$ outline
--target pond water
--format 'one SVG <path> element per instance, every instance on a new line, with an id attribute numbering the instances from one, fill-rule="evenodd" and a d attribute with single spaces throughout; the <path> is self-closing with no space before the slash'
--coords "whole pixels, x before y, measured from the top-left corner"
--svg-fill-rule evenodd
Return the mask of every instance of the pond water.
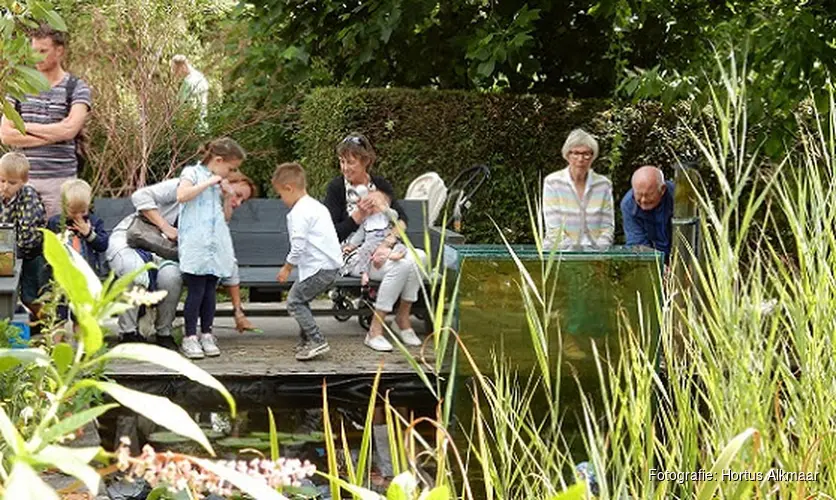
<path id="1" fill-rule="evenodd" d="M 618 355 L 619 335 L 624 334 L 626 325 L 639 332 L 641 317 L 647 332 L 658 332 L 657 308 L 659 304 L 661 254 L 651 250 L 614 248 L 606 252 L 566 252 L 554 258 L 559 260 L 546 276 L 544 264 L 533 246 L 516 246 L 515 252 L 547 306 L 537 306 L 539 317 L 549 316 L 550 326 L 547 333 L 547 349 L 550 359 L 557 360 L 558 354 L 562 356 L 561 372 L 572 385 L 571 376 L 576 374 L 581 380 L 598 378 L 592 348 L 593 342 L 601 353 L 609 352 Z M 458 328 L 464 344 L 477 361 L 481 372 L 491 372 L 491 351 L 501 351 L 524 373 L 536 367 L 537 359 L 525 309 L 522 305 L 521 287 L 525 286 L 518 267 L 505 247 L 497 245 L 469 245 L 456 248 L 460 272 Z M 470 367 L 462 363 L 459 368 L 466 374 Z"/>
<path id="2" fill-rule="evenodd" d="M 323 410 L 314 408 L 289 408 L 265 404 L 261 406 L 240 408 L 236 418 L 231 418 L 229 413 L 216 408 L 186 408 L 210 440 L 218 459 L 251 459 L 261 456 L 270 457 L 269 423 L 268 406 L 272 409 L 276 424 L 280 457 L 311 461 L 322 472 L 328 472 Z M 170 432 L 127 410 L 107 413 L 100 421 L 100 434 L 104 448 L 113 450 L 120 437 L 127 434 L 135 444 L 134 453 L 147 443 L 159 451 L 172 451 L 206 457 L 207 453 L 200 445 Z M 332 406 L 330 413 L 331 426 L 337 437 L 335 441 L 340 476 L 346 478 L 346 466 L 340 432 L 344 428 L 353 463 L 357 464 L 362 438 L 367 406 Z M 383 493 L 393 475 L 382 405 L 376 415 L 372 438 L 371 488 Z M 402 415 L 416 418 L 434 415 L 435 408 L 418 399 L 413 406 L 397 408 Z M 327 481 L 314 475 L 308 487 L 323 499 L 331 498 Z M 429 443 L 434 441 L 433 429 L 428 426 L 421 426 L 416 429 Z"/>

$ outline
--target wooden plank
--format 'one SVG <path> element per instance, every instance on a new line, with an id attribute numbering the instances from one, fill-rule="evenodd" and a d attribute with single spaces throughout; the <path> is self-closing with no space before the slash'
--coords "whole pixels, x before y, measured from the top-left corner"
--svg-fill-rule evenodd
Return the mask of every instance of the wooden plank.
<path id="1" fill-rule="evenodd" d="M 253 317 L 253 322 L 265 332 L 239 334 L 233 330 L 232 318 L 216 318 L 215 331 L 222 353 L 220 357 L 195 360 L 196 364 L 214 376 L 221 378 L 302 376 L 313 375 L 373 375 L 383 362 L 383 374 L 416 374 L 402 352 L 397 349 L 389 353 L 378 353 L 363 344 L 365 333 L 355 321 L 341 323 L 332 318 L 320 318 L 318 322 L 331 347 L 330 352 L 320 358 L 304 362 L 294 359 L 294 348 L 298 341 L 298 327 L 292 318 L 273 318 Z M 149 363 L 125 362 L 110 363 L 104 375 L 115 378 L 130 377 L 168 377 L 175 374 L 165 369 Z M 435 363 L 431 340 L 426 343 L 422 361 L 431 366 Z M 410 353 L 421 361 L 422 357 L 422 348 L 408 348 Z M 420 322 L 415 321 L 416 331 L 420 331 Z"/>

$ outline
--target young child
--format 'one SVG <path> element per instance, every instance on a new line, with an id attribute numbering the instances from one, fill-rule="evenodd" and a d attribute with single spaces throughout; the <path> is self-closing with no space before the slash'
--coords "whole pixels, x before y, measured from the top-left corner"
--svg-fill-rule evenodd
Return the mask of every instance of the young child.
<path id="1" fill-rule="evenodd" d="M 40 197 L 33 187 L 27 184 L 30 166 L 26 157 L 22 153 L 10 152 L 0 157 L 0 191 L 2 195 L 2 205 L 0 209 L 0 223 L 13 224 L 16 235 L 17 257 L 22 259 L 22 269 L 20 279 L 20 299 L 37 321 L 42 306 L 35 303 L 46 283 L 45 274 L 45 261 L 42 250 L 43 236 L 39 229 L 46 227 L 46 213 Z"/>
<path id="2" fill-rule="evenodd" d="M 102 276 L 102 258 L 108 246 L 108 234 L 104 227 L 104 222 L 90 210 L 92 199 L 92 188 L 86 181 L 79 179 L 72 179 L 63 183 L 61 187 L 62 213 L 52 216 L 47 223 L 47 228 L 59 235 L 65 228 L 71 235 L 69 243 L 87 262 L 97 275 Z"/>
<path id="3" fill-rule="evenodd" d="M 72 179 L 63 183 L 61 187 L 61 202 L 62 212 L 51 217 L 47 223 L 47 228 L 57 234 L 61 234 L 66 228 L 70 233 L 70 246 L 82 256 L 98 276 L 103 276 L 103 258 L 108 246 L 108 234 L 104 227 L 104 222 L 90 210 L 92 198 L 92 189 L 86 181 L 79 179 Z M 58 317 L 65 321 L 69 319 L 69 312 L 66 304 L 60 304 L 57 309 Z"/>
<path id="4" fill-rule="evenodd" d="M 392 250 L 398 244 L 398 240 L 395 226 L 398 222 L 398 213 L 387 206 L 386 210 L 368 216 L 357 230 L 352 235 L 343 251 L 348 254 L 352 253 L 356 254 L 346 259 L 347 263 L 343 268 L 343 273 L 361 277 L 361 285 L 365 286 L 369 280 L 369 272 L 373 263 L 375 268 L 380 268 L 386 260 L 385 255 L 393 260 L 401 260 L 406 254 L 405 246 L 401 245 L 396 252 Z M 373 260 L 377 256 L 377 261 Z"/>
<path id="5" fill-rule="evenodd" d="M 281 271 L 277 274 L 277 280 L 282 283 L 286 282 L 293 268 L 298 267 L 298 278 L 291 288 L 287 300 L 288 311 L 296 320 L 300 328 L 301 340 L 296 349 L 296 360 L 309 360 L 326 353 L 330 348 L 316 323 L 309 304 L 312 300 L 332 287 L 343 264 L 339 241 L 328 209 L 318 201 L 308 195 L 306 189 L 306 178 L 304 170 L 298 163 L 286 163 L 278 166 L 272 178 L 272 185 L 290 211 L 287 216 L 287 224 L 291 247 Z"/>
<path id="6" fill-rule="evenodd" d="M 224 214 L 220 183 L 232 172 L 238 170 L 246 155 L 240 145 L 230 138 L 219 138 L 208 143 L 201 149 L 202 157 L 200 162 L 183 170 L 177 190 L 177 200 L 180 204 L 178 224 L 178 253 L 183 282 L 187 289 L 184 311 L 185 332 L 181 350 L 186 357 L 194 359 L 221 355 L 212 330 L 216 307 L 216 289 L 219 279 L 231 277 L 235 260 L 231 236 Z M 197 335 L 198 316 L 200 320 L 201 334 Z"/>

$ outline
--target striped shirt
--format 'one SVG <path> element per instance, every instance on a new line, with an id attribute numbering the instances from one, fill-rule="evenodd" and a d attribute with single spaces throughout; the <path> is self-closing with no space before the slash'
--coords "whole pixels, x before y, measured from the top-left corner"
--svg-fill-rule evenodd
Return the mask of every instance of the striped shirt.
<path id="1" fill-rule="evenodd" d="M 92 106 L 91 91 L 87 84 L 81 79 L 77 80 L 71 101 L 71 107 L 67 107 L 67 88 L 71 74 L 67 73 L 59 83 L 48 90 L 36 95 L 27 94 L 23 101 L 19 101 L 11 96 L 7 96 L 7 101 L 18 109 L 25 123 L 49 124 L 61 122 L 69 115 L 70 108 L 75 104 L 82 103 L 87 105 L 89 110 Z M 30 163 L 30 178 L 40 179 L 51 178 L 75 177 L 77 173 L 77 163 L 75 143 L 74 139 L 46 145 L 28 148 L 21 148 L 21 152 L 27 157 Z"/>
<path id="2" fill-rule="evenodd" d="M 587 179 L 583 199 L 579 199 L 568 168 L 550 174 L 545 178 L 543 192 L 543 207 L 545 228 L 544 245 L 546 249 L 568 250 L 574 248 L 605 250 L 612 245 L 614 230 L 614 209 L 611 180 L 590 170 Z"/>

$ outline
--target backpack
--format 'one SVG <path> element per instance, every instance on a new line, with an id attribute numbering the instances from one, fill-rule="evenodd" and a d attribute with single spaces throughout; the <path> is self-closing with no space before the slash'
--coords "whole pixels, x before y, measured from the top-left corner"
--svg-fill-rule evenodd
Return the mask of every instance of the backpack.
<path id="1" fill-rule="evenodd" d="M 88 156 L 88 150 L 87 146 L 88 140 L 85 128 L 84 125 L 74 139 L 75 152 L 77 163 L 77 176 L 80 178 L 86 164 Z M 79 78 L 70 74 L 68 80 L 66 90 L 66 107 L 68 116 L 72 107 L 72 97 L 76 88 Z M 21 115 L 21 104 L 19 100 L 15 100 L 15 110 Z"/>
<path id="2" fill-rule="evenodd" d="M 75 151 L 77 162 L 77 176 L 81 177 L 87 162 L 88 154 L 88 139 L 84 125 L 82 127 L 77 135 L 74 139 L 75 147 Z M 72 97 L 78 82 L 79 78 L 70 73 L 66 89 L 66 98 L 67 116 L 70 112 L 72 107 Z"/>

